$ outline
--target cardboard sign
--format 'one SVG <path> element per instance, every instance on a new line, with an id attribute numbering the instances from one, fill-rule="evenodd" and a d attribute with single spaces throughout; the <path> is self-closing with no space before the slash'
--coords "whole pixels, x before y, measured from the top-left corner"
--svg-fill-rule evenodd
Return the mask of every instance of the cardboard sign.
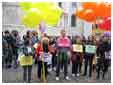
<path id="1" fill-rule="evenodd" d="M 85 52 L 88 53 L 96 53 L 96 46 L 92 45 L 85 45 Z"/>
<path id="2" fill-rule="evenodd" d="M 58 46 L 61 47 L 69 47 L 70 46 L 70 42 L 69 39 L 65 38 L 60 38 L 58 41 Z"/>
<path id="3" fill-rule="evenodd" d="M 74 44 L 73 47 L 73 51 L 76 52 L 83 52 L 83 46 L 82 45 Z"/>
<path id="4" fill-rule="evenodd" d="M 39 57 L 40 59 L 41 60 L 50 64 L 51 64 L 52 55 L 47 53 L 42 53 L 42 55 L 41 53 Z"/>
<path id="5" fill-rule="evenodd" d="M 24 55 L 19 56 L 19 59 L 18 59 L 20 63 L 21 66 L 28 65 L 32 65 L 33 63 L 33 61 L 32 56 L 27 56 L 27 57 Z"/>

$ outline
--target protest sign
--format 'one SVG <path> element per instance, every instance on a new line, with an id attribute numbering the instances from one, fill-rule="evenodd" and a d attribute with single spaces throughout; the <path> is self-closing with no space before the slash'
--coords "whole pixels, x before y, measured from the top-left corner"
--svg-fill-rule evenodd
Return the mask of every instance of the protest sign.
<path id="1" fill-rule="evenodd" d="M 76 52 L 83 52 L 83 46 L 82 45 L 74 44 L 73 47 L 73 51 Z"/>
<path id="2" fill-rule="evenodd" d="M 96 46 L 92 45 L 85 45 L 85 52 L 88 53 L 95 53 L 96 51 Z"/>

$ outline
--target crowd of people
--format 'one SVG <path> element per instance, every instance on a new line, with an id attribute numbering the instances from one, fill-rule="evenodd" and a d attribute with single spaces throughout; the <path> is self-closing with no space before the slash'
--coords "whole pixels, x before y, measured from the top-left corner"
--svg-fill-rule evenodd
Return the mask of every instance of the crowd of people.
<path id="1" fill-rule="evenodd" d="M 14 30 L 11 32 L 7 30 L 3 32 L 2 33 L 2 67 L 6 69 L 8 69 L 12 67 L 17 68 L 20 66 L 22 66 L 23 70 L 23 78 L 24 82 L 31 82 L 31 78 L 33 66 L 35 63 L 37 66 L 37 76 L 40 80 L 47 81 L 47 77 L 51 69 L 56 72 L 56 80 L 59 80 L 60 76 L 60 72 L 63 71 L 64 75 L 64 79 L 69 80 L 68 71 L 69 64 L 73 65 L 72 66 L 71 68 L 72 74 L 72 76 L 78 77 L 79 76 L 85 76 L 92 77 L 92 72 L 95 71 L 96 71 L 98 80 L 101 77 L 104 79 L 105 77 L 106 72 L 108 71 L 108 67 L 110 66 L 111 58 L 111 39 L 109 36 L 105 36 L 103 35 L 97 40 L 95 36 L 89 36 L 88 39 L 85 39 L 85 37 L 78 36 L 72 37 L 66 35 L 66 31 L 65 30 L 61 30 L 60 34 L 62 35 L 56 37 L 50 36 L 49 36 L 45 33 L 42 34 L 41 38 L 39 38 L 37 32 L 33 31 L 27 31 L 25 35 L 21 38 L 18 32 L 19 31 Z M 85 45 L 92 45 L 96 47 L 96 52 L 94 53 L 87 53 L 85 50 Z M 83 46 L 83 52 L 77 52 L 73 51 L 73 47 L 71 47 L 75 44 L 78 44 Z M 103 72 L 102 76 L 100 75 L 101 71 Z M 81 68 L 83 67 L 83 66 L 84 65 L 83 71 Z M 62 44 L 66 43 L 65 44 L 65 45 Z M 88 69 L 88 73 L 87 71 Z"/>

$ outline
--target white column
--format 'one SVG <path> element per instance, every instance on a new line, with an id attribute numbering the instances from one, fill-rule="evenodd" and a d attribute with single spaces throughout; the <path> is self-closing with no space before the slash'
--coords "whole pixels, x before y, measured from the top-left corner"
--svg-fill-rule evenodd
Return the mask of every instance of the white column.
<path id="1" fill-rule="evenodd" d="M 87 40 L 88 36 L 92 35 L 92 23 L 89 23 L 84 21 L 84 23 L 83 34 Z"/>

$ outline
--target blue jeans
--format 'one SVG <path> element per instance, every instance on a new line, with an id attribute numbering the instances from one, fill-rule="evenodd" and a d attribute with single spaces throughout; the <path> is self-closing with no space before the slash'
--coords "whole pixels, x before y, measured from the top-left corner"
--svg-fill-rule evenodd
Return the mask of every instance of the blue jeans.
<path id="1" fill-rule="evenodd" d="M 87 54 L 89 53 L 85 54 L 84 59 L 85 57 L 85 62 L 84 71 L 84 75 L 87 75 L 87 68 L 89 65 L 89 77 L 93 76 L 92 75 L 92 67 L 94 54 Z"/>

